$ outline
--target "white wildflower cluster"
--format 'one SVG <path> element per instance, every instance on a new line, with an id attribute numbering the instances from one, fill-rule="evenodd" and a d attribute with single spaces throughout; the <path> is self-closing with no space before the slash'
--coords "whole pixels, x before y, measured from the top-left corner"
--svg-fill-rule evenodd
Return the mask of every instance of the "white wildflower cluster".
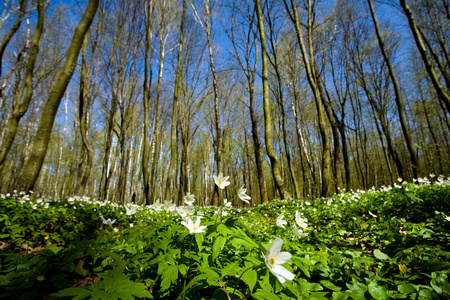
<path id="1" fill-rule="evenodd" d="M 302 213 L 296 211 L 295 217 L 295 221 L 299 227 L 299 228 L 294 224 L 291 225 L 292 231 L 297 238 L 305 237 L 309 234 L 306 232 L 308 228 L 307 219 L 302 217 Z M 276 221 L 276 225 L 284 229 L 285 227 L 288 223 L 286 220 L 283 220 L 284 214 L 280 214 L 277 218 Z"/>

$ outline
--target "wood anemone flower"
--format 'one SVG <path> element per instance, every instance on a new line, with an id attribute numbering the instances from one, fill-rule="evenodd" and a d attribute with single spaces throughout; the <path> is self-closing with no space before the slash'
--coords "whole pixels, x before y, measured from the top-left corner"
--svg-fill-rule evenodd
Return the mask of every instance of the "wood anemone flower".
<path id="1" fill-rule="evenodd" d="M 282 265 L 291 259 L 292 255 L 288 252 L 280 252 L 281 248 L 283 244 L 283 240 L 281 238 L 277 237 L 273 243 L 268 249 L 267 253 L 265 257 L 265 262 L 270 272 L 283 284 L 287 278 L 287 280 L 292 280 L 296 277 L 293 274 L 283 267 Z"/>
<path id="2" fill-rule="evenodd" d="M 218 176 L 214 175 L 213 175 L 215 182 L 215 183 L 220 189 L 224 189 L 226 186 L 230 185 L 230 182 L 228 180 L 229 176 L 225 176 L 225 178 L 222 173 L 218 173 L 220 174 Z"/>
<path id="3" fill-rule="evenodd" d="M 190 232 L 190 234 L 197 233 L 203 233 L 207 226 L 200 226 L 201 217 L 198 216 L 195 222 L 195 223 L 189 218 L 185 218 L 185 221 L 182 221 L 181 224 L 188 228 Z"/>
<path id="4" fill-rule="evenodd" d="M 246 194 L 246 190 L 243 185 L 238 191 L 238 196 L 240 199 L 248 204 L 249 204 L 249 201 L 247 201 L 251 199 L 251 197 L 247 195 Z"/>

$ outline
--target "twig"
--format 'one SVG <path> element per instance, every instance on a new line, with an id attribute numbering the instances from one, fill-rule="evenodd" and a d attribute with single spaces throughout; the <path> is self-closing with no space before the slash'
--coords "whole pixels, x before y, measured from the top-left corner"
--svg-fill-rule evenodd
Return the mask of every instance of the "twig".
<path id="1" fill-rule="evenodd" d="M 224 284 L 222 279 L 220 280 L 223 288 L 227 296 L 228 300 L 231 300 L 231 298 Z"/>

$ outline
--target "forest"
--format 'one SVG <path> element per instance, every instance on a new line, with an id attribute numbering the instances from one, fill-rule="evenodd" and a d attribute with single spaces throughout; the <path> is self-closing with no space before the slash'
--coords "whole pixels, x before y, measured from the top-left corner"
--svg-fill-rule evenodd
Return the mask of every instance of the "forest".
<path id="1" fill-rule="evenodd" d="M 171 200 L 182 206 L 186 195 L 195 194 L 198 205 L 219 205 L 219 193 L 230 200 L 244 184 L 253 207 L 277 199 L 316 199 L 340 192 L 392 185 L 399 181 L 410 182 L 421 177 L 450 174 L 450 2 L 446 0 L 237 0 L 5 0 L 0 7 L 0 194 L 33 191 L 33 196 L 59 199 L 80 196 L 120 204 L 152 204 L 159 200 Z M 212 177 L 221 173 L 230 177 L 230 186 L 221 192 Z"/>

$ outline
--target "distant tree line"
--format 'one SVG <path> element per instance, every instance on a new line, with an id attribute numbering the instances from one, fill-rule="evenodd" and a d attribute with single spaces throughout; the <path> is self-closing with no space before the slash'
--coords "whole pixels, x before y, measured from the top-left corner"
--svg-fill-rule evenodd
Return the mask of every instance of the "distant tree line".
<path id="1" fill-rule="evenodd" d="M 122 203 L 152 204 L 157 200 L 173 200 L 181 206 L 187 193 L 194 194 L 199 205 L 219 205 L 223 198 L 234 199 L 238 189 L 244 184 L 254 206 L 275 199 L 314 198 L 338 192 L 394 184 L 399 177 L 408 181 L 431 174 L 450 174 L 450 4 L 448 0 L 334 0 L 234 0 L 86 0 L 67 2 L 52 0 L 6 0 L 0 11 L 0 193 L 33 191 L 36 196 L 60 198 L 76 195 Z M 231 187 L 222 191 L 215 185 L 212 176 L 220 173 L 231 177 Z"/>

